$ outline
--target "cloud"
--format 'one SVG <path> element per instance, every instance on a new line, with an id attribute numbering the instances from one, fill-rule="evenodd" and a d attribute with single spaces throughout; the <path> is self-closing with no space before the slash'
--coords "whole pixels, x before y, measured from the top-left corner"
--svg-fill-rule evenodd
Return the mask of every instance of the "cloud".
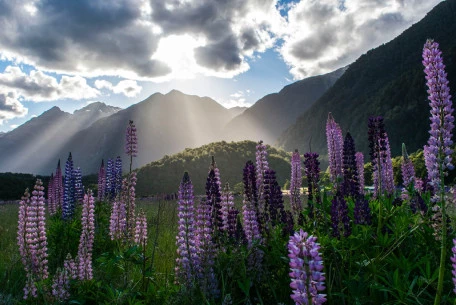
<path id="1" fill-rule="evenodd" d="M 288 14 L 288 26 L 286 32 L 282 33 L 283 44 L 280 48 L 280 52 L 284 60 L 290 67 L 290 71 L 296 79 L 328 72 L 349 64 L 365 52 L 392 39 L 414 23 L 418 21 L 433 7 L 442 0 L 423 1 L 417 0 L 353 0 L 349 1 L 331 0 L 301 1 L 289 7 Z"/>
<path id="2" fill-rule="evenodd" d="M 58 100 L 59 99 L 73 99 L 77 100 L 93 98 L 99 96 L 100 92 L 88 85 L 86 79 L 80 76 L 71 76 L 63 75 L 59 81 L 52 76 L 46 74 L 41 71 L 33 70 L 28 74 L 24 73 L 19 67 L 12 66 L 8 66 L 3 73 L 0 73 L 0 90 L 13 92 L 27 100 L 31 100 L 35 102 Z"/>
<path id="3" fill-rule="evenodd" d="M 250 96 L 251 90 L 247 89 L 248 90 L 240 90 L 230 95 L 230 96 L 229 100 L 219 99 L 221 104 L 226 108 L 239 107 L 249 107 L 253 104 L 248 102 L 247 101 L 247 97 Z"/>
<path id="4" fill-rule="evenodd" d="M 13 118 L 25 116 L 28 112 L 28 109 L 23 106 L 17 99 L 14 93 L 10 93 L 6 94 L 4 93 L 0 93 L 0 125 L 3 125 L 4 120 L 8 120 Z"/>
<path id="5" fill-rule="evenodd" d="M 0 24 L 2 28 L 0 32 L 0 48 L 2 52 L 21 59 L 37 67 L 41 70 L 88 76 L 107 75 L 120 75 L 125 76 L 151 78 L 164 75 L 170 72 L 166 64 L 150 58 L 156 49 L 159 39 L 153 30 L 153 25 L 148 14 L 148 5 L 146 0 L 119 0 L 115 1 L 93 0 L 64 1 L 56 0 L 40 1 L 24 0 L 16 1 L 2 1 L 2 8 L 6 13 L 0 13 Z"/>
<path id="6" fill-rule="evenodd" d="M 138 95 L 142 90 L 142 86 L 138 85 L 136 81 L 132 80 L 124 80 L 120 81 L 115 87 L 111 82 L 104 80 L 96 80 L 95 83 L 95 87 L 99 89 L 106 89 L 111 91 L 117 94 L 122 94 L 128 97 L 134 97 Z"/>

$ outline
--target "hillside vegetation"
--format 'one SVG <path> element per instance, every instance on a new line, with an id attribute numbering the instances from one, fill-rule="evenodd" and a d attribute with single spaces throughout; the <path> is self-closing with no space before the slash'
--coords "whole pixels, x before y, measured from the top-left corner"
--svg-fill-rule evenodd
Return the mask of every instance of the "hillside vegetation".
<path id="1" fill-rule="evenodd" d="M 242 181 L 242 169 L 248 160 L 255 161 L 255 149 L 256 143 L 252 141 L 230 142 L 230 143 L 223 141 L 209 144 L 193 149 L 188 148 L 181 152 L 170 156 L 165 156 L 161 159 L 144 166 L 137 170 L 138 180 L 136 192 L 138 196 L 145 196 L 163 193 L 176 193 L 184 171 L 188 171 L 194 184 L 195 194 L 203 194 L 205 185 L 200 181 L 205 181 L 211 161 L 211 156 L 214 156 L 221 173 L 221 180 L 223 185 L 227 182 L 233 187 Z M 284 151 L 268 146 L 268 160 L 271 168 L 276 171 L 279 185 L 283 185 L 290 175 L 290 154 Z"/>

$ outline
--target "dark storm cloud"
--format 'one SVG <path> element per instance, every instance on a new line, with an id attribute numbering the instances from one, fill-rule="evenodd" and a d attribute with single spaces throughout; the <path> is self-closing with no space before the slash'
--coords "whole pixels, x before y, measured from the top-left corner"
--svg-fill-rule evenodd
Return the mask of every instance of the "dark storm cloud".
<path id="1" fill-rule="evenodd" d="M 138 22 L 141 18 L 140 1 L 132 0 L 105 1 L 101 0 L 86 0 L 70 1 L 50 0 L 37 2 L 35 14 L 31 14 L 24 9 L 25 1 L 0 2 L 0 7 L 5 6 L 11 13 L 7 15 L 0 15 L 0 25 L 3 29 L 0 33 L 0 47 L 4 50 L 24 56 L 28 58 L 38 65 L 48 69 L 63 70 L 73 72 L 91 73 L 93 69 L 123 70 L 132 71 L 141 77 L 153 77 L 167 74 L 169 70 L 165 64 L 149 59 L 157 47 L 159 37 L 153 34 L 150 24 Z"/>
<path id="2" fill-rule="evenodd" d="M 234 37 L 229 37 L 224 40 L 216 43 L 210 44 L 204 47 L 197 48 L 195 51 L 195 56 L 198 63 L 199 64 L 205 67 L 217 70 L 233 70 L 239 67 L 242 62 L 242 60 L 239 55 L 240 50 Z"/>
<path id="3" fill-rule="evenodd" d="M 323 30 L 319 32 L 319 35 L 315 35 L 295 43 L 291 50 L 291 54 L 297 58 L 306 59 L 315 59 L 319 58 L 320 54 L 335 43 L 337 42 L 337 37 L 336 33 L 333 29 L 329 28 L 325 31 Z"/>

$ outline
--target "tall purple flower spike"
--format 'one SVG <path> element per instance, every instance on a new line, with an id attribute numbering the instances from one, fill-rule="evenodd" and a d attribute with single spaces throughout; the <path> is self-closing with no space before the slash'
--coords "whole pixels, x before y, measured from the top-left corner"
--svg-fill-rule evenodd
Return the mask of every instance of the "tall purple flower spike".
<path id="1" fill-rule="evenodd" d="M 359 194 L 359 184 L 355 153 L 355 145 L 354 140 L 349 132 L 347 132 L 344 142 L 343 149 L 343 179 L 342 190 L 345 196 L 351 196 L 353 197 Z"/>
<path id="2" fill-rule="evenodd" d="M 179 187 L 178 198 L 178 235 L 176 236 L 177 252 L 176 265 L 175 270 L 177 283 L 185 286 L 190 290 L 195 279 L 195 275 L 196 267 L 199 266 L 197 252 L 196 252 L 194 235 L 195 233 L 195 213 L 193 187 L 191 180 L 187 172 L 185 172 Z"/>
<path id="3" fill-rule="evenodd" d="M 105 170 L 104 164 L 104 160 L 102 160 L 98 175 L 98 192 L 97 197 L 98 201 L 103 201 L 105 197 L 106 178 L 105 175 L 106 175 Z"/>
<path id="4" fill-rule="evenodd" d="M 75 206 L 75 191 L 74 176 L 73 161 L 72 156 L 70 151 L 65 167 L 64 189 L 62 212 L 63 219 L 67 220 L 73 217 Z"/>
<path id="5" fill-rule="evenodd" d="M 53 188 L 54 192 L 54 201 L 58 210 L 63 208 L 63 195 L 64 197 L 63 182 L 62 173 L 60 163 L 60 159 L 59 159 L 54 178 L 54 184 Z"/>
<path id="6" fill-rule="evenodd" d="M 331 113 L 329 113 L 326 125 L 326 133 L 328 150 L 328 154 L 330 173 L 330 178 L 333 183 L 337 183 L 338 179 L 342 176 L 343 152 L 343 140 L 342 131 L 339 125 L 335 121 Z"/>
<path id="7" fill-rule="evenodd" d="M 84 190 L 82 182 L 82 173 L 80 167 L 75 168 L 73 174 L 74 179 L 75 195 L 75 200 L 78 202 L 82 202 L 82 201 L 84 197 Z"/>
<path id="8" fill-rule="evenodd" d="M 453 109 L 450 92 L 449 84 L 438 43 L 429 39 L 425 44 L 423 50 L 423 60 L 424 70 L 426 77 L 431 110 L 430 113 L 431 126 L 429 142 L 425 147 L 425 162 L 428 173 L 428 177 L 434 189 L 438 189 L 442 182 L 441 175 L 448 170 L 454 169 L 451 156 L 452 152 L 451 145 L 453 144 L 452 137 L 452 131 L 454 127 L 454 122 Z"/>
<path id="9" fill-rule="evenodd" d="M 48 198 L 47 202 L 48 206 L 48 210 L 50 215 L 55 215 L 57 210 L 57 208 L 55 200 L 54 181 L 54 177 L 53 173 L 52 173 L 48 183 Z"/>
<path id="10" fill-rule="evenodd" d="M 264 207 L 265 203 L 264 196 L 264 174 L 269 168 L 267 157 L 268 154 L 266 145 L 263 144 L 263 141 L 260 140 L 256 146 L 256 186 L 258 199 L 258 203 L 256 206 L 258 212 L 264 212 Z"/>
<path id="11" fill-rule="evenodd" d="M 136 217 L 135 237 L 135 243 L 139 245 L 144 246 L 147 244 L 147 219 L 144 211 L 141 209 L 137 218 Z"/>
<path id="12" fill-rule="evenodd" d="M 94 203 L 94 199 L 91 191 L 89 190 L 87 194 L 85 194 L 83 201 L 83 205 L 81 221 L 82 230 L 80 240 L 78 251 L 78 276 L 79 280 L 89 280 L 93 278 L 92 261 L 92 256 L 94 237 L 95 226 L 94 223 L 94 211 L 95 207 Z"/>
<path id="13" fill-rule="evenodd" d="M 289 264 L 291 272 L 289 273 L 291 280 L 290 286 L 294 292 L 290 295 L 296 305 L 311 304 L 318 305 L 326 302 L 326 295 L 319 293 L 325 290 L 324 282 L 325 278 L 323 271 L 323 262 L 319 252 L 321 246 L 316 242 L 317 238 L 313 236 L 308 236 L 308 233 L 300 229 L 300 231 L 291 236 L 288 245 L 288 256 L 290 260 Z"/>
<path id="14" fill-rule="evenodd" d="M 291 162 L 291 171 L 290 194 L 290 198 L 292 210 L 295 216 L 301 212 L 302 208 L 301 194 L 302 178 L 301 160 L 300 155 L 297 149 L 292 155 Z"/>
<path id="15" fill-rule="evenodd" d="M 356 165 L 358 177 L 359 188 L 359 192 L 360 194 L 364 194 L 364 187 L 365 183 L 364 176 L 364 156 L 362 152 L 357 152 L 355 155 L 356 161 Z"/>

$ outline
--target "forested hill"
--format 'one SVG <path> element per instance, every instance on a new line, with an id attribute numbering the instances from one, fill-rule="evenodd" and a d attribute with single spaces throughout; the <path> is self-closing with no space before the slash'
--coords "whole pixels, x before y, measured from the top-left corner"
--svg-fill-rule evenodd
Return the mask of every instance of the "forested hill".
<path id="1" fill-rule="evenodd" d="M 205 193 L 204 189 L 209 168 L 211 161 L 213 155 L 220 171 L 222 186 L 228 181 L 232 187 L 242 182 L 242 175 L 245 164 L 249 159 L 255 162 L 255 151 L 256 143 L 252 141 L 230 142 L 230 143 L 223 141 L 209 144 L 193 149 L 188 148 L 181 152 L 170 156 L 166 156 L 159 160 L 148 164 L 137 170 L 138 180 L 136 191 L 137 196 L 145 196 L 162 193 L 174 193 L 178 191 L 179 184 L 182 178 L 184 171 L 188 171 L 194 187 L 195 194 L 201 194 Z M 283 185 L 286 179 L 290 179 L 290 155 L 284 151 L 268 146 L 268 159 L 270 168 L 276 171 L 279 185 Z"/>
<path id="2" fill-rule="evenodd" d="M 367 125 L 368 117 L 372 115 L 384 116 L 393 156 L 400 154 L 401 145 L 404 141 L 411 152 L 423 147 L 429 137 L 429 109 L 422 62 L 422 48 L 427 39 L 432 38 L 440 44 L 451 90 L 452 96 L 456 96 L 456 0 L 448 0 L 439 4 L 421 20 L 390 42 L 370 51 L 354 62 L 334 85 L 281 136 L 279 144 L 289 151 L 296 147 L 303 151 L 307 149 L 311 138 L 312 149 L 321 154 L 327 155 L 325 129 L 325 125 L 328 114 L 331 111 L 335 119 L 340 125 L 344 132 L 350 131 L 355 140 L 357 149 L 366 153 L 368 149 Z"/>

